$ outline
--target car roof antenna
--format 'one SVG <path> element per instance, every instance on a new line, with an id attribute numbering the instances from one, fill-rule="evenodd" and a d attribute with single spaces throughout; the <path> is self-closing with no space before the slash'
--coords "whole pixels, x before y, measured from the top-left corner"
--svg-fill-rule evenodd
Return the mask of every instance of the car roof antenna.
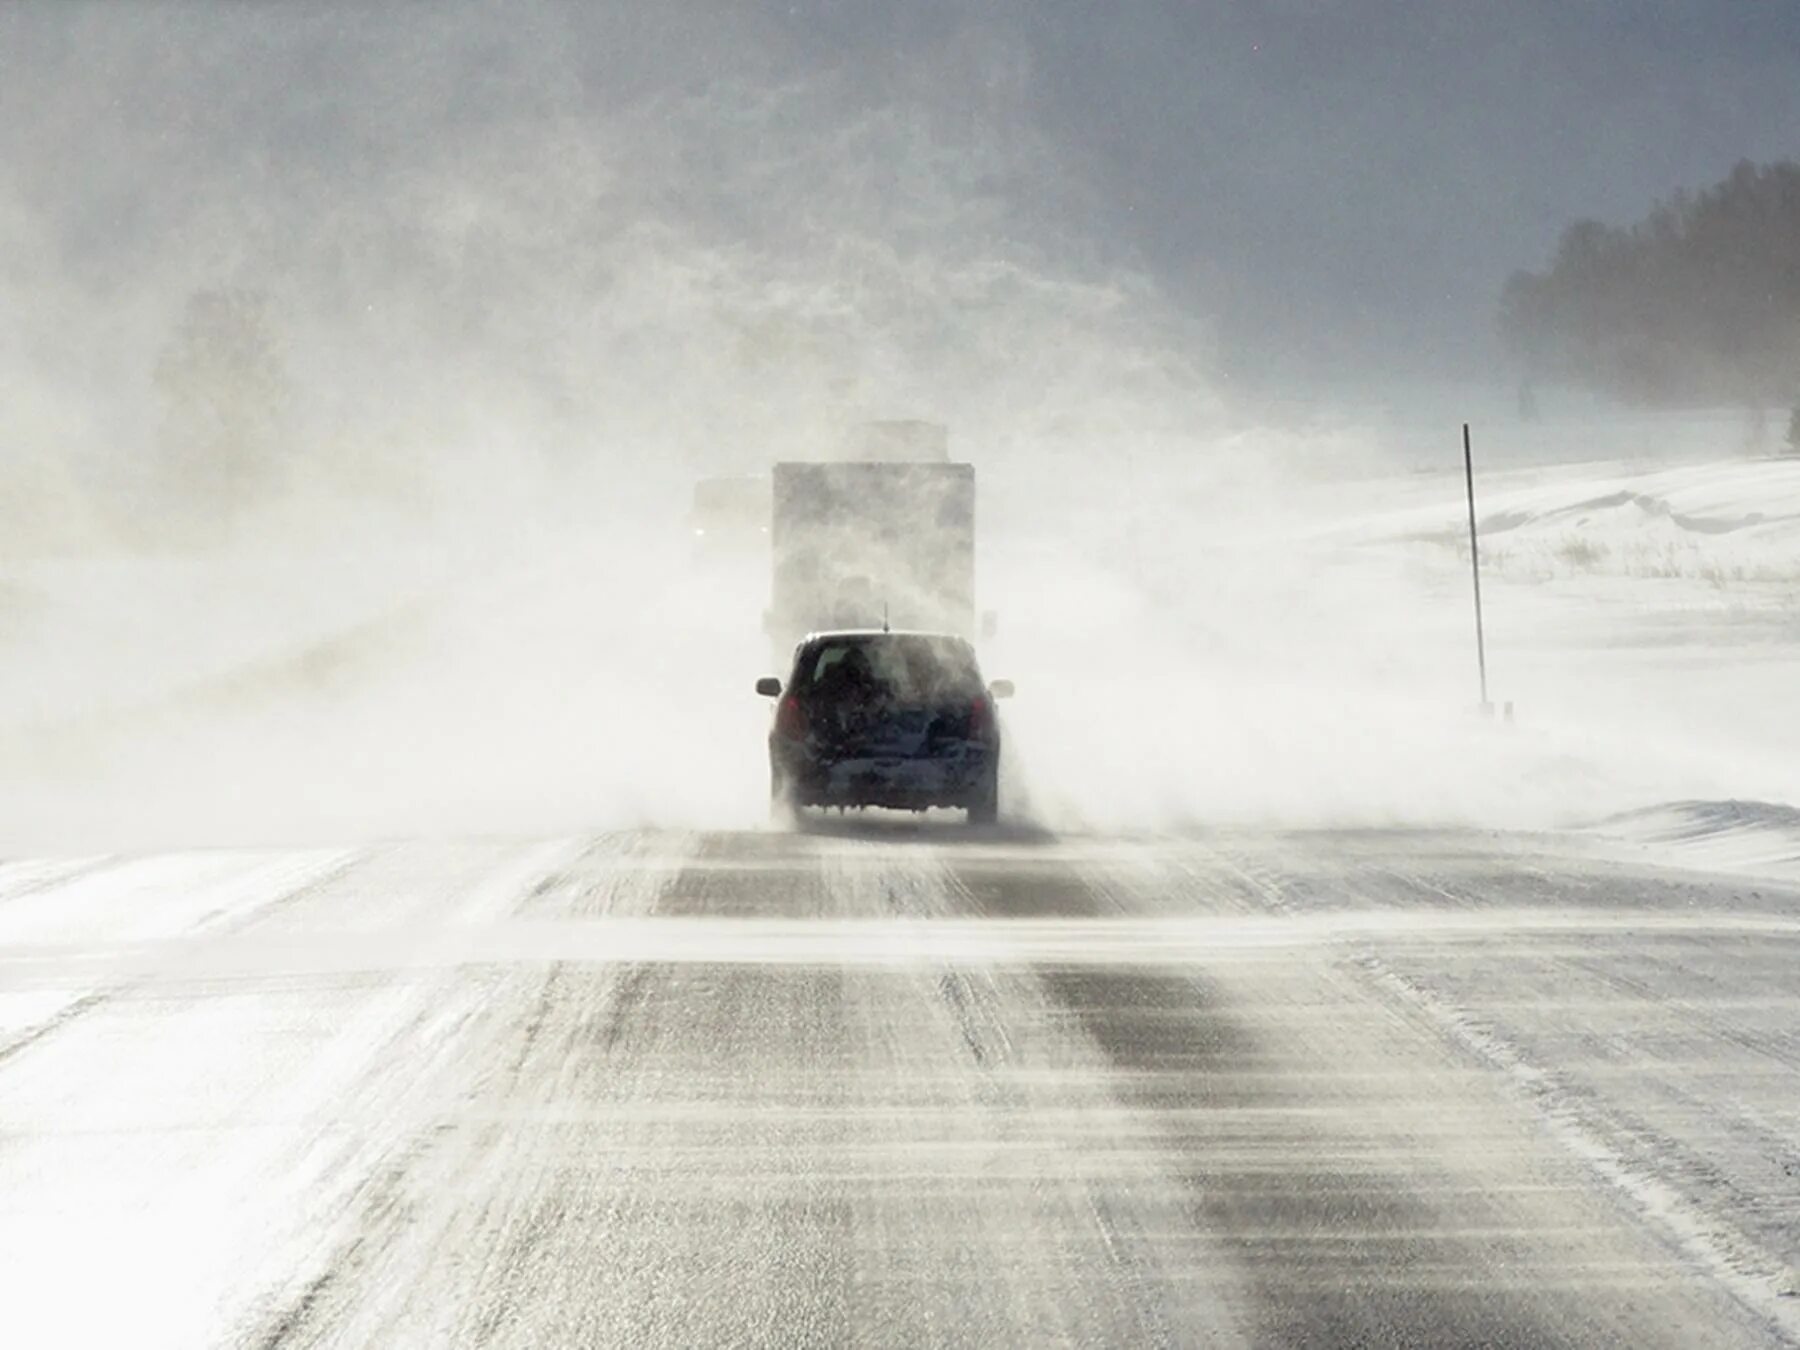
<path id="1" fill-rule="evenodd" d="M 883 612 L 882 631 L 885 633 L 890 632 L 888 612 L 888 604 L 884 599 L 883 606 Z"/>

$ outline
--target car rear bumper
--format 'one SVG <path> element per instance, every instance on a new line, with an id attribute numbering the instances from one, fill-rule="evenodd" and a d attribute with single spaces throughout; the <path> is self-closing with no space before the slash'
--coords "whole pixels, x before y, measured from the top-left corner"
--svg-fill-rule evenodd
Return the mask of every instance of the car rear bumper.
<path id="1" fill-rule="evenodd" d="M 956 757 L 940 758 L 854 759 L 820 762 L 801 756 L 772 756 L 772 762 L 790 800 L 801 806 L 879 807 L 914 811 L 931 807 L 970 807 L 992 796 L 993 759 L 990 752 L 968 749 Z"/>

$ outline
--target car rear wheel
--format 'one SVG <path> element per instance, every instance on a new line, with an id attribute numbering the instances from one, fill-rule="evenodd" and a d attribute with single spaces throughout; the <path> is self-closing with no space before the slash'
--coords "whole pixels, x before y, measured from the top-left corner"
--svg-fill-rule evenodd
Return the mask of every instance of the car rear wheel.
<path id="1" fill-rule="evenodd" d="M 998 809 L 998 772 L 988 775 L 977 797 L 971 800 L 967 808 L 967 823 L 972 826 L 991 825 L 997 822 Z"/>

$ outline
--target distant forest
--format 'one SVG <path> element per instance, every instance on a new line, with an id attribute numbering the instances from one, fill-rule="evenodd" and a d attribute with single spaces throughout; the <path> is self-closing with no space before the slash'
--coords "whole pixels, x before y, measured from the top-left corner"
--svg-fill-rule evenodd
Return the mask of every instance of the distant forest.
<path id="1" fill-rule="evenodd" d="M 1742 162 L 1720 183 L 1697 193 L 1684 192 L 1656 206 L 1644 221 L 1622 228 L 1584 219 L 1566 229 L 1547 271 L 1515 273 L 1504 289 L 1500 310 L 1501 335 L 1520 365 L 1527 395 L 1537 381 L 1572 381 L 1640 405 L 1731 405 L 1755 411 L 1795 408 L 1791 431 L 1800 446 L 1800 164 L 1785 160 L 1765 167 Z"/>

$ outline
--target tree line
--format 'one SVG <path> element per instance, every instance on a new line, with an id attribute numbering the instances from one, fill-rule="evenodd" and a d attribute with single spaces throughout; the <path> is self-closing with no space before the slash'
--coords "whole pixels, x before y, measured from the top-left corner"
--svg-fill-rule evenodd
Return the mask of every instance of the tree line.
<path id="1" fill-rule="evenodd" d="M 1503 288 L 1499 318 L 1502 338 L 1520 368 L 1526 394 L 1539 382 L 1572 382 L 1644 406 L 1737 406 L 1762 416 L 1767 410 L 1794 408 L 1789 440 L 1800 450 L 1800 164 L 1785 160 L 1762 167 L 1743 161 L 1721 182 L 1696 193 L 1682 192 L 1656 206 L 1643 221 L 1622 228 L 1584 219 L 1565 229 L 1549 268 L 1541 272 L 1518 272 Z"/>

